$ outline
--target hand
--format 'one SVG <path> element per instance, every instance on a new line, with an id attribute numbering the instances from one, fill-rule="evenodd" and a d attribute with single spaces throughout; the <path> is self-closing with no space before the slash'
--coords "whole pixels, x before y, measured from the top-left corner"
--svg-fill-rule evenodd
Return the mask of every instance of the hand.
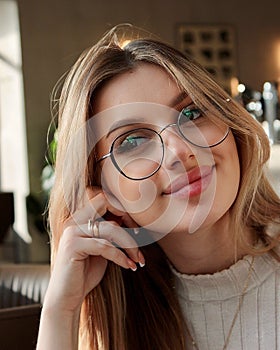
<path id="1" fill-rule="evenodd" d="M 89 199 L 84 207 L 76 211 L 64 224 L 62 236 L 61 236 L 49 285 L 45 300 L 46 304 L 67 312 L 75 311 L 79 309 L 86 295 L 99 284 L 103 277 L 107 266 L 108 260 L 124 268 L 136 270 L 137 266 L 136 263 L 145 264 L 144 257 L 131 236 L 121 227 L 114 221 L 100 221 L 99 226 L 99 238 L 92 238 L 92 232 L 88 232 L 88 220 L 93 219 L 94 221 L 107 213 L 110 213 L 119 219 L 119 222 L 131 227 L 135 227 L 135 224 L 128 214 L 112 207 L 99 187 L 88 190 Z M 119 247 L 124 248 L 124 252 L 116 247 L 113 242 L 117 244 Z"/>

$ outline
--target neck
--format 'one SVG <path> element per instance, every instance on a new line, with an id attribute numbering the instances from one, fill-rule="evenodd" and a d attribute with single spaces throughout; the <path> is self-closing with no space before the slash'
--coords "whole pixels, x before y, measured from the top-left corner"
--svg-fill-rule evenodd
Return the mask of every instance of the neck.
<path id="1" fill-rule="evenodd" d="M 179 272 L 187 274 L 209 274 L 217 272 L 227 268 L 246 255 L 246 250 L 235 248 L 235 243 L 233 237 L 233 233 L 231 229 L 229 213 L 222 218 L 213 226 L 199 230 L 193 234 L 183 233 L 170 233 L 158 242 L 170 261 Z"/>

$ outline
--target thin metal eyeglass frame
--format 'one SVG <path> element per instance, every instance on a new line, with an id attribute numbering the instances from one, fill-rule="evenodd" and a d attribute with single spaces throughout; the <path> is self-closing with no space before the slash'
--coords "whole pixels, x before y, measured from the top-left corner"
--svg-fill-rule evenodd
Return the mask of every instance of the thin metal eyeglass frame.
<path id="1" fill-rule="evenodd" d="M 222 143 L 227 137 L 229 133 L 230 128 L 228 127 L 227 126 L 227 131 L 221 140 L 220 140 L 214 144 L 209 146 L 204 146 L 198 145 L 188 139 L 183 133 L 180 128 L 179 120 L 182 113 L 182 111 L 181 111 L 178 116 L 177 122 L 175 123 L 171 123 L 162 128 L 159 132 L 155 131 L 154 129 L 148 128 L 143 127 L 130 130 L 129 132 L 135 132 L 135 131 L 142 130 L 148 130 L 153 132 L 159 136 L 162 146 L 162 155 L 161 160 L 157 168 L 150 174 L 146 176 L 139 178 L 134 178 L 126 175 L 121 169 L 118 165 L 113 154 L 113 151 L 114 145 L 117 139 L 126 134 L 127 132 L 124 133 L 115 138 L 112 144 L 108 153 L 102 156 L 97 160 L 96 159 L 96 163 L 98 163 L 107 158 L 110 157 L 112 162 L 118 171 L 124 176 L 129 179 L 138 181 L 139 180 L 143 180 L 148 178 L 152 176 L 159 170 L 162 165 L 164 157 L 165 151 L 164 142 L 161 135 L 166 129 L 172 126 L 177 126 L 177 128 L 180 134 L 183 138 L 183 139 L 194 146 L 205 149 L 208 148 L 212 148 Z"/>

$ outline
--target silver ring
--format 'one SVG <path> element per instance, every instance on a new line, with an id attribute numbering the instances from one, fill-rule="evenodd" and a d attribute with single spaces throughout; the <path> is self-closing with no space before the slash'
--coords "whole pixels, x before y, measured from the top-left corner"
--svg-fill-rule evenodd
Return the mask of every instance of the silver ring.
<path id="1" fill-rule="evenodd" d="M 89 219 L 88 222 L 88 230 L 94 239 L 95 238 L 100 238 L 99 225 L 99 221 L 94 221 L 93 219 Z"/>

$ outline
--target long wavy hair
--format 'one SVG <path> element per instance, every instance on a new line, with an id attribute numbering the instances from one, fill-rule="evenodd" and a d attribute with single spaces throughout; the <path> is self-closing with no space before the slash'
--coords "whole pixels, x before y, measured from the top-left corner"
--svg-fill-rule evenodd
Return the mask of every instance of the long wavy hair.
<path id="1" fill-rule="evenodd" d="M 95 173 L 94 156 L 88 160 L 86 146 L 68 165 L 71 176 L 67 176 L 67 186 L 65 186 L 65 162 L 67 150 L 73 135 L 91 118 L 97 91 L 112 78 L 136 67 L 144 62 L 160 66 L 174 79 L 180 89 L 188 94 L 199 108 L 206 108 L 220 117 L 232 129 L 238 149 L 241 169 L 240 185 L 237 197 L 231 209 L 233 219 L 236 246 L 245 246 L 249 254 L 273 253 L 279 238 L 279 216 L 280 201 L 266 177 L 266 163 L 270 156 L 270 145 L 262 126 L 252 118 L 240 104 L 231 99 L 225 91 L 217 85 L 205 70 L 191 59 L 165 43 L 151 38 L 136 38 L 124 47 L 117 27 L 111 30 L 95 45 L 84 52 L 74 65 L 66 77 L 59 97 L 58 142 L 55 170 L 55 182 L 51 194 L 49 212 L 53 264 L 62 231 L 62 224 L 76 209 L 83 197 L 85 187 L 94 183 Z M 104 277 L 99 285 L 87 296 L 82 308 L 80 332 L 80 348 L 99 350 L 123 350 L 186 349 L 184 319 L 176 295 L 172 275 L 164 254 L 158 245 L 155 243 L 141 248 L 149 263 L 144 269 L 140 269 L 136 274 L 109 263 Z M 256 246 L 250 246 L 243 236 L 244 228 L 254 229 L 258 240 L 263 243 Z M 84 173 L 81 178 L 78 169 L 83 169 Z M 132 30 L 126 25 L 125 30 Z"/>

